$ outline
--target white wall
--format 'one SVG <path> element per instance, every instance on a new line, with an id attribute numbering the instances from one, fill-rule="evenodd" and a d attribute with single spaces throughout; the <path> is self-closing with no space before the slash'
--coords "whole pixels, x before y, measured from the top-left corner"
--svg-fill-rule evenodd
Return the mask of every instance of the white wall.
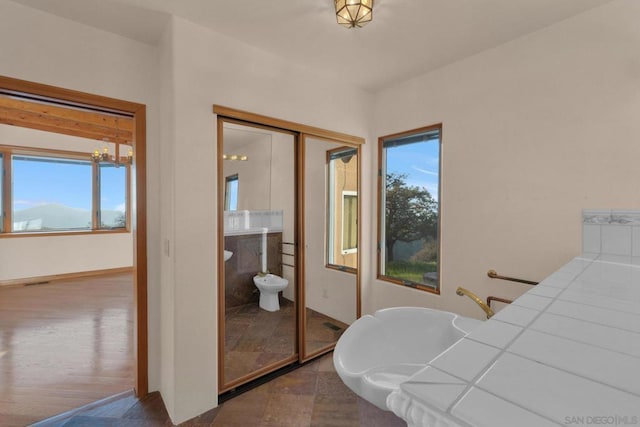
<path id="1" fill-rule="evenodd" d="M 233 152 L 226 146 L 224 152 L 230 154 L 240 154 L 249 156 L 247 161 L 233 161 L 229 160 L 224 162 L 224 171 L 223 176 L 226 177 L 234 174 L 238 174 L 238 190 L 237 201 L 239 210 L 266 210 L 271 209 L 271 152 L 272 140 L 271 135 L 265 134 L 261 134 L 257 135 L 253 133 L 255 139 L 239 148 L 239 153 Z M 224 132 L 238 132 L 237 130 L 225 129 Z"/>
<path id="2" fill-rule="evenodd" d="M 57 133 L 22 127 L 10 125 L 0 124 L 0 145 L 6 145 L 69 151 L 83 153 L 87 153 L 87 161 L 90 155 L 96 148 L 101 150 L 105 146 L 105 142 L 96 140 Z M 113 155 L 114 149 L 114 143 L 108 143 L 110 151 Z"/>
<path id="3" fill-rule="evenodd" d="M 159 267 L 159 179 L 159 154 L 156 142 L 158 137 L 157 60 L 157 48 L 64 19 L 5 0 L 0 0 L 0 75 L 26 80 L 147 104 L 148 165 L 147 170 L 149 272 L 149 386 L 151 390 L 157 389 L 159 382 Z M 66 240 L 37 239 L 44 245 L 60 245 L 63 249 L 69 247 Z M 6 258 L 0 253 L 0 263 L 4 265 Z M 60 259 L 54 254 L 54 261 Z M 116 241 L 104 244 L 113 245 Z"/>
<path id="4" fill-rule="evenodd" d="M 115 268 L 131 267 L 133 263 L 133 240 L 132 233 L 112 233 L 96 235 L 62 236 L 8 238 L 0 239 L 0 281 L 7 280 L 38 277 L 69 273 L 94 271 Z M 7 125 L 0 125 L 0 145 L 22 146 L 64 150 L 89 153 L 98 145 L 98 141 Z"/>
<path id="5" fill-rule="evenodd" d="M 176 346 L 175 331 L 175 261 L 173 256 L 175 248 L 173 244 L 175 232 L 175 196 L 174 169 L 171 164 L 175 154 L 174 142 L 178 139 L 176 135 L 175 110 L 175 80 L 174 57 L 173 26 L 170 20 L 159 43 L 160 106 L 160 136 L 158 150 L 160 154 L 158 167 L 162 167 L 162 173 L 159 177 L 159 189 L 160 239 L 162 250 L 160 261 L 160 285 L 158 303 L 158 328 L 160 332 L 159 359 L 160 364 L 158 386 L 169 414 L 175 413 L 175 388 L 176 364 L 175 351 Z"/>
<path id="6" fill-rule="evenodd" d="M 374 118 L 376 135 L 381 136 L 442 122 L 442 296 L 436 296 L 374 280 L 373 268 L 368 272 L 373 280 L 370 310 L 393 305 L 427 305 L 481 317 L 481 311 L 471 302 L 455 295 L 456 286 L 467 287 L 484 298 L 488 295 L 510 298 L 518 296 L 529 287 L 486 278 L 487 270 L 492 268 L 505 275 L 540 280 L 581 252 L 581 208 L 640 208 L 640 143 L 640 25 L 640 1 L 618 0 L 532 34 L 386 90 L 377 96 Z M 368 171 L 372 181 L 376 167 L 374 160 Z"/>
<path id="7" fill-rule="evenodd" d="M 132 239 L 130 233 L 115 233 L 97 237 L 88 234 L 47 237 L 25 237 L 7 238 L 0 240 L 0 280 L 8 280 L 39 277 L 78 272 L 85 272 L 116 268 L 131 267 L 132 263 Z"/>

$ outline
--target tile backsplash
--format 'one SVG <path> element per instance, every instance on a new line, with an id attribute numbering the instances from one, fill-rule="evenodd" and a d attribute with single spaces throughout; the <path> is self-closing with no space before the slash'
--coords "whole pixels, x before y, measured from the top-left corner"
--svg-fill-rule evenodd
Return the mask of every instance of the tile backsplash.
<path id="1" fill-rule="evenodd" d="M 225 235 L 239 232 L 249 233 L 260 233 L 263 228 L 271 232 L 279 232 L 283 231 L 283 216 L 284 214 L 282 210 L 240 210 L 236 211 L 224 211 L 224 229 Z"/>
<path id="2" fill-rule="evenodd" d="M 619 210 L 585 209 L 582 214 L 583 230 L 583 235 L 582 245 L 583 253 L 592 253 L 627 256 L 640 256 L 640 211 L 636 210 Z"/>

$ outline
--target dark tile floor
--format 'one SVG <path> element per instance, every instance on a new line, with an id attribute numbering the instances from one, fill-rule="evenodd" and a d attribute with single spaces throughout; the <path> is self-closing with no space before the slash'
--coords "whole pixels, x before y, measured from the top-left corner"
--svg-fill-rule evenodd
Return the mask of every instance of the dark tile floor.
<path id="1" fill-rule="evenodd" d="M 352 393 L 342 382 L 333 368 L 332 354 L 330 353 L 298 369 L 251 390 L 228 401 L 214 409 L 181 424 L 188 427 L 220 426 L 231 427 L 262 427 L 313 426 L 322 427 L 337 426 L 348 427 L 352 426 L 383 427 L 405 426 L 406 424 L 390 412 L 383 411 Z M 107 427 L 172 426 L 160 395 L 156 392 L 139 401 L 130 394 L 107 404 L 76 414 L 70 418 L 45 421 L 38 423 L 36 427 Z"/>
<path id="2" fill-rule="evenodd" d="M 347 329 L 348 325 L 314 310 L 306 308 L 306 325 L 305 342 L 307 354 L 313 353 L 314 351 L 319 350 L 337 341 L 345 330 Z"/>
<path id="3" fill-rule="evenodd" d="M 225 315 L 225 360 L 224 379 L 227 383 L 269 365 L 288 358 L 296 354 L 296 330 L 295 307 L 291 301 L 280 297 L 280 310 L 272 313 L 259 308 L 258 303 L 253 303 L 227 309 Z M 307 321 L 306 338 L 307 354 L 311 353 L 337 341 L 348 325 L 311 309 L 307 309 Z"/>
<path id="4" fill-rule="evenodd" d="M 248 304 L 241 306 L 227 309 L 225 315 L 225 354 L 224 379 L 226 383 L 255 371 L 263 367 L 288 358 L 295 354 L 296 331 L 295 326 L 295 311 L 293 303 L 282 298 L 280 311 L 271 312 L 260 309 L 257 303 Z"/>

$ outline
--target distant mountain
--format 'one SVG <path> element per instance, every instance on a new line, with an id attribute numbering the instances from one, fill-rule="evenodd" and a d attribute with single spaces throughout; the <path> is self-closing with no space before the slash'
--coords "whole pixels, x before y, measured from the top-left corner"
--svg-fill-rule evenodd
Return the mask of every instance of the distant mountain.
<path id="1" fill-rule="evenodd" d="M 59 204 L 46 204 L 13 212 L 14 231 L 24 231 L 74 229 L 91 229 L 91 211 L 89 210 L 74 208 Z M 123 213 L 115 210 L 102 211 L 102 220 L 103 224 L 112 225 L 116 223 L 116 219 Z"/>

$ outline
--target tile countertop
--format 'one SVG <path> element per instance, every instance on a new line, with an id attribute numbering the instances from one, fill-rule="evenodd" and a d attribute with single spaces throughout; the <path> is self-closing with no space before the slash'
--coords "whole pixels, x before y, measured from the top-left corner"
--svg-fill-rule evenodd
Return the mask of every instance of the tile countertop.
<path id="1" fill-rule="evenodd" d="M 434 360 L 388 397 L 387 406 L 411 426 L 462 426 L 521 427 L 606 425 L 611 426 L 640 426 L 640 257 L 585 254 L 571 261 L 527 292 Z"/>

